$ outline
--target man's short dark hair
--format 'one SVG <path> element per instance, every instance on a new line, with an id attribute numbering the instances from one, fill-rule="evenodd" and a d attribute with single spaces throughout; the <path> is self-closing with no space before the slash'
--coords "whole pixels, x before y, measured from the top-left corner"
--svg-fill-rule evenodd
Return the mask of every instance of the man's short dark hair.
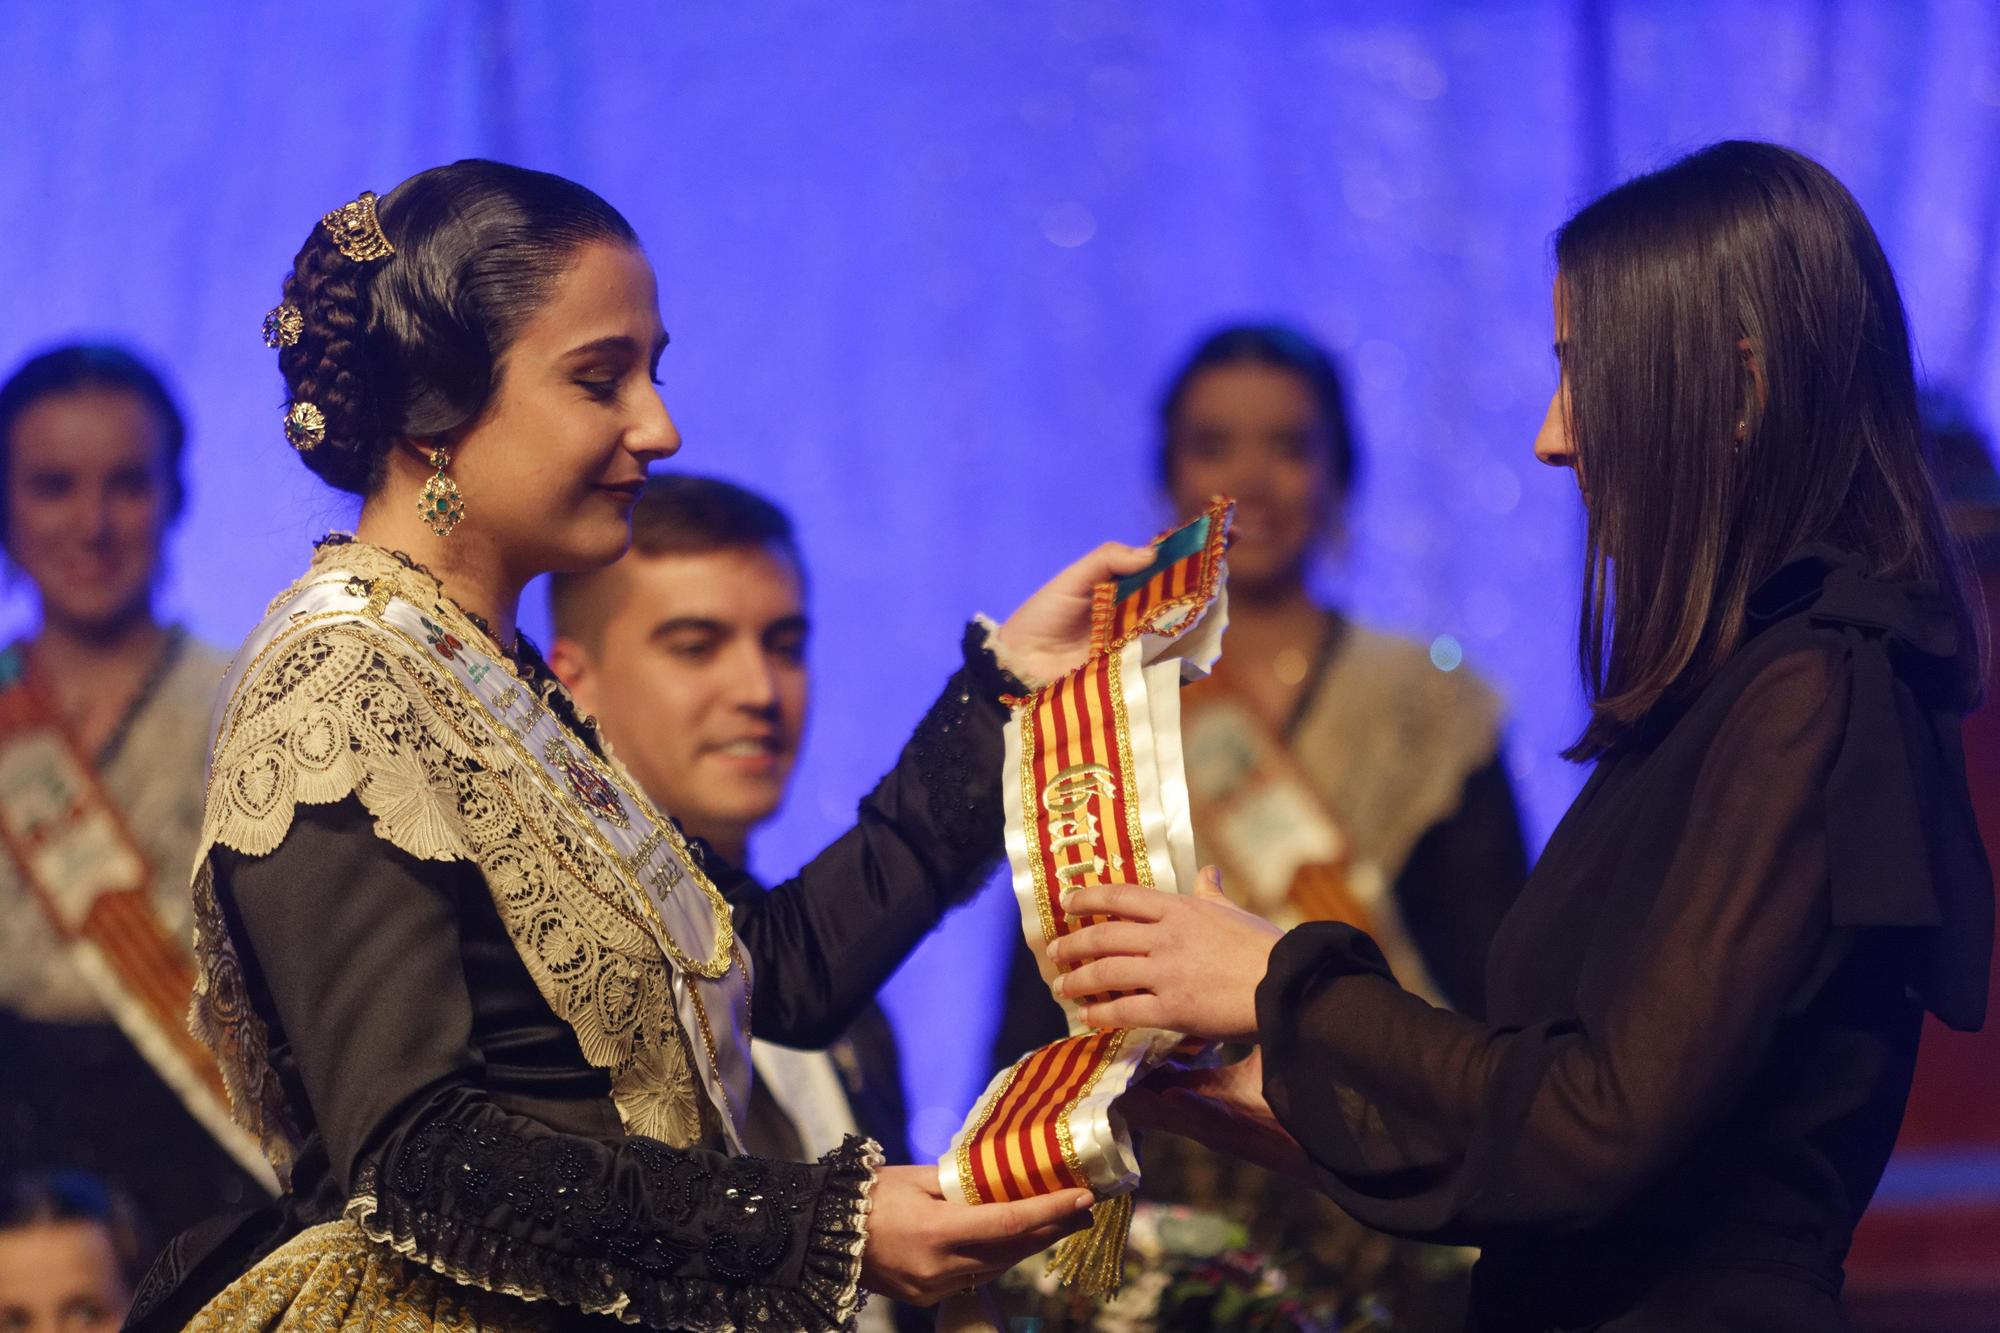
<path id="1" fill-rule="evenodd" d="M 716 478 L 687 474 L 666 474 L 649 477 L 632 513 L 633 549 L 644 555 L 692 554 L 723 550 L 777 546 L 796 557 L 796 537 L 790 517 L 772 501 L 743 487 Z"/>
<path id="2" fill-rule="evenodd" d="M 632 512 L 632 553 L 644 557 L 704 554 L 717 551 L 773 549 L 786 556 L 804 578 L 792 519 L 774 502 L 742 486 L 713 477 L 679 473 L 649 476 Z M 549 586 L 550 616 L 556 636 L 576 638 L 593 636 L 599 614 L 589 609 L 587 590 L 608 571 L 552 574 Z"/>

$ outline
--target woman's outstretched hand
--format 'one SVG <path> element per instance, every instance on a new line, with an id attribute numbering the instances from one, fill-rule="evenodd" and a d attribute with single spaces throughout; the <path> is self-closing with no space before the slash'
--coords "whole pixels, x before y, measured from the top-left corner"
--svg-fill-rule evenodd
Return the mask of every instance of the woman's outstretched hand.
<path id="1" fill-rule="evenodd" d="M 1257 1030 L 1255 995 L 1281 930 L 1223 897 L 1220 872 L 1213 866 L 1203 869 L 1190 896 L 1125 885 L 1091 885 L 1063 895 L 1063 908 L 1071 917 L 1106 916 L 1116 918 L 1061 936 L 1049 948 L 1050 959 L 1066 969 L 1052 984 L 1058 996 L 1082 1002 L 1083 1021 L 1096 1028 L 1152 1027 L 1215 1040 L 1255 1041 Z"/>
<path id="2" fill-rule="evenodd" d="M 1097 584 L 1143 570 L 1152 560 L 1152 547 L 1105 543 L 1063 570 L 1022 603 L 1000 626 L 999 637 L 1011 667 L 1040 684 L 1054 681 L 1085 662 L 1089 645 L 1092 591 Z"/>
<path id="3" fill-rule="evenodd" d="M 1300 1146 L 1276 1119 L 1263 1093 L 1262 1050 L 1254 1050 L 1248 1058 L 1226 1066 L 1192 1070 L 1166 1068 L 1153 1073 L 1121 1097 L 1116 1106 L 1133 1129 L 1171 1133 L 1277 1173 L 1303 1177 L 1311 1166 Z"/>
<path id="4" fill-rule="evenodd" d="M 865 1289 L 918 1305 L 928 1305 L 990 1279 L 1089 1224 L 1092 1195 L 1088 1190 L 1070 1190 L 1025 1200 L 970 1206 L 945 1201 L 935 1166 L 888 1166 L 879 1170 L 874 1183 L 861 1283 Z"/>

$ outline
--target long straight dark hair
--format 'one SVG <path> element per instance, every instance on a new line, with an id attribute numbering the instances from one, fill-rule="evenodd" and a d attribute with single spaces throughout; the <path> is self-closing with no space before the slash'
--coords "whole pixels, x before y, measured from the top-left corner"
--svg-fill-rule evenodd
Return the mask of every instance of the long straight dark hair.
<path id="1" fill-rule="evenodd" d="M 1797 548 L 1818 540 L 1860 557 L 1873 577 L 1934 582 L 1953 602 L 1962 633 L 1967 693 L 1976 695 L 1980 641 L 1956 551 L 1923 457 L 1912 357 L 1904 309 L 1890 265 L 1857 202 L 1832 173 L 1797 152 L 1766 143 L 1727 140 L 1621 185 L 1578 212 L 1556 235 L 1557 281 L 1567 327 L 1564 353 L 1569 428 L 1590 503 L 1578 654 L 1593 716 L 1568 757 L 1590 759 L 1619 744 L 1672 688 L 1705 682 L 1744 640 L 1749 593 Z"/>

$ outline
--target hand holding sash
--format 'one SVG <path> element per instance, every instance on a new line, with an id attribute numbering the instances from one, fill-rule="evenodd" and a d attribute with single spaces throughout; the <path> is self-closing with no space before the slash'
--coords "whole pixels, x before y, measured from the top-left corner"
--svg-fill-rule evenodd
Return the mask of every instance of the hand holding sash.
<path id="1" fill-rule="evenodd" d="M 861 1283 L 865 1289 L 912 1304 L 928 1305 L 993 1277 L 1087 1225 L 1091 1195 L 1082 1189 L 968 1211 L 945 1202 L 934 1169 L 917 1166 L 885 1166 L 878 1171 L 871 1196 L 871 1213 Z"/>
<path id="2" fill-rule="evenodd" d="M 1091 651 L 1097 589 L 1143 569 L 1154 559 L 1154 547 L 1106 542 L 1065 568 L 1024 601 L 998 628 L 998 640 L 1007 657 L 1006 665 L 1026 682 L 1036 684 L 1053 681 L 1082 665 Z"/>
<path id="3" fill-rule="evenodd" d="M 1219 871 L 1209 866 L 1198 876 L 1192 896 L 1169 896 L 1129 885 L 1103 885 L 1078 889 L 1066 899 L 1072 915 L 1102 919 L 1055 940 L 1046 951 L 1061 972 L 1050 985 L 1059 999 L 1080 1002 L 1081 1020 L 1092 1028 L 1157 1027 L 1215 1041 L 1254 1042 L 1257 1036 L 1255 993 L 1268 968 L 1269 954 L 1284 932 L 1259 916 L 1233 904 L 1222 894 Z"/>
<path id="4" fill-rule="evenodd" d="M 1227 1066 L 1191 1069 L 1163 1068 L 1146 1077 L 1120 1100 L 1119 1109 L 1133 1130 L 1166 1132 L 1191 1140 L 1219 1154 L 1245 1161 L 1278 1175 L 1310 1180 L 1313 1166 L 1301 1146 L 1279 1122 L 1263 1093 L 1262 1049 L 1253 1049 L 1248 1057 Z"/>
<path id="5" fill-rule="evenodd" d="M 1091 589 L 1089 658 L 1016 702 L 1006 733 L 1007 848 L 1025 935 L 1049 981 L 1058 975 L 1047 944 L 1092 922 L 1070 909 L 1074 895 L 1092 885 L 1139 885 L 1129 891 L 1164 897 L 1191 890 L 1195 877 L 1192 826 L 1179 738 L 1179 687 L 1206 674 L 1216 659 L 1226 618 L 1222 588 L 1230 505 L 1219 498 L 1198 520 L 1159 539 L 1144 567 Z M 1063 1279 L 1090 1293 L 1116 1289 L 1139 1164 L 1115 1102 L 1134 1080 L 1184 1045 L 1179 1031 L 1148 1027 L 1093 1032 L 1074 1004 L 1064 1002 L 1072 1035 L 1027 1055 L 994 1078 L 938 1167 L 944 1196 L 970 1205 L 1019 1200 L 1087 1186 L 1102 1203 L 1091 1231 L 1066 1241 L 1052 1253 L 1052 1266 Z M 1044 602 L 1051 624 L 1077 609 L 1074 596 Z"/>

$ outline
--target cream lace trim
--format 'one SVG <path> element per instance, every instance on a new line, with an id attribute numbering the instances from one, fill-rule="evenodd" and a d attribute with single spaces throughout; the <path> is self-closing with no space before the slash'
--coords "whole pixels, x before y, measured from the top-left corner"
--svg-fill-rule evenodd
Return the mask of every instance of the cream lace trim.
<path id="1" fill-rule="evenodd" d="M 1497 695 L 1468 670 L 1440 673 L 1420 645 L 1352 624 L 1289 742 L 1296 756 L 1355 843 L 1355 861 L 1374 866 L 1391 884 L 1401 872 L 1420 838 L 1459 809 L 1467 779 L 1497 754 L 1502 709 Z"/>
<path id="2" fill-rule="evenodd" d="M 267 1062 L 267 1036 L 244 996 L 240 963 L 215 899 L 207 852 L 219 844 L 251 856 L 271 853 L 283 842 L 298 804 L 330 804 L 353 794 L 370 810 L 378 836 L 419 860 L 468 860 L 479 867 L 520 956 L 552 1010 L 574 1029 L 586 1060 L 608 1072 L 625 1130 L 685 1148 L 713 1132 L 688 1038 L 676 1017 L 672 975 L 651 932 L 614 889 L 619 875 L 579 817 L 549 795 L 506 749 L 487 740 L 483 721 L 430 663 L 392 634 L 342 615 L 287 631 L 250 664 L 229 703 L 211 766 L 194 886 L 200 971 L 190 1024 L 217 1052 L 239 1121 L 258 1137 L 280 1178 L 286 1180 L 300 1140 Z M 354 544 L 335 549 L 338 567 L 394 582 L 415 577 L 385 553 Z"/>

